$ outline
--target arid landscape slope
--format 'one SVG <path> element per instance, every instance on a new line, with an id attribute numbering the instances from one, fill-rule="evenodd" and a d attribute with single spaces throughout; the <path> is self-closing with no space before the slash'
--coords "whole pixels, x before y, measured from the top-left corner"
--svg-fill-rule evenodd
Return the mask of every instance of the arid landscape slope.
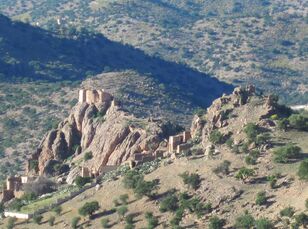
<path id="1" fill-rule="evenodd" d="M 274 228 L 287 228 L 291 225 L 306 225 L 304 216 L 307 211 L 305 202 L 308 197 L 307 177 L 302 177 L 298 171 L 308 156 L 307 133 L 307 127 L 301 126 L 296 126 L 295 117 L 304 116 L 307 124 L 307 113 L 292 113 L 290 109 L 277 103 L 277 98 L 273 96 L 262 96 L 255 94 L 253 86 L 246 89 L 236 88 L 233 94 L 224 96 L 216 100 L 206 112 L 200 112 L 193 119 L 191 129 L 193 138 L 190 140 L 191 148 L 176 155 L 173 151 L 166 159 L 146 163 L 137 167 L 134 171 L 144 174 L 146 181 L 159 181 L 153 195 L 138 197 L 136 189 L 126 189 L 122 180 L 131 179 L 127 170 L 123 167 L 116 173 L 111 173 L 103 182 L 100 188 L 93 187 L 62 205 L 63 213 L 55 217 L 55 224 L 52 228 L 70 228 L 72 218 L 79 216 L 78 209 L 87 202 L 98 201 L 101 208 L 90 218 L 84 217 L 78 222 L 79 227 L 99 228 L 108 217 L 108 225 L 112 228 L 124 228 L 128 223 L 122 217 L 119 209 L 124 207 L 129 210 L 123 214 L 133 216 L 133 224 L 138 228 L 147 227 L 146 211 L 152 212 L 158 220 L 158 228 L 173 228 L 175 222 L 184 228 L 208 228 L 215 216 L 224 221 L 225 228 L 243 228 L 239 225 L 255 225 L 254 221 L 259 223 L 265 221 Z M 16 228 L 39 228 L 48 227 L 48 219 L 56 213 L 49 212 L 43 215 L 43 220 L 39 225 L 26 221 L 18 220 Z M 186 171 L 190 175 L 197 174 L 197 183 L 184 182 L 184 175 Z M 128 200 L 124 201 L 119 197 L 128 194 Z M 247 222 L 253 224 L 245 224 L 240 217 L 246 217 Z M 293 153 L 284 153 L 286 149 L 292 149 Z M 165 201 L 169 198 L 168 203 L 172 207 L 168 208 Z M 283 120 L 288 120 L 288 124 L 283 125 Z M 94 156 L 91 160 L 96 161 L 98 157 Z M 196 200 L 202 205 L 194 205 Z"/>

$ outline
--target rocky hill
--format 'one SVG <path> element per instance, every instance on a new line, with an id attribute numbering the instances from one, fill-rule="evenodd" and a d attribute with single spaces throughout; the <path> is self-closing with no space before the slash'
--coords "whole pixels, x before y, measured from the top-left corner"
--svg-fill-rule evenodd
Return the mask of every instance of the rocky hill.
<path id="1" fill-rule="evenodd" d="M 39 174 L 43 174 L 48 175 L 57 174 L 61 171 L 67 171 L 70 162 L 80 163 L 88 153 L 89 158 L 82 164 L 98 172 L 103 167 L 107 165 L 119 165 L 126 161 L 135 154 L 148 154 L 153 153 L 158 149 L 165 138 L 181 128 L 160 120 L 150 120 L 137 118 L 122 110 L 121 108 L 109 93 L 106 93 L 107 97 L 106 100 L 99 102 L 79 102 L 73 109 L 68 118 L 63 121 L 59 124 L 57 129 L 51 130 L 44 138 L 38 148 L 29 161 L 29 172 L 33 171 Z"/>
<path id="2" fill-rule="evenodd" d="M 76 102 L 76 94 L 82 80 L 96 76 L 93 80 L 102 88 L 111 89 L 111 91 L 130 113 L 138 117 L 158 117 L 168 120 L 179 120 L 182 125 L 189 125 L 191 114 L 199 107 L 208 106 L 212 101 L 223 93 L 232 90 L 232 86 L 180 64 L 169 62 L 156 57 L 150 56 L 139 50 L 127 45 L 111 41 L 101 35 L 92 33 L 88 31 L 77 31 L 73 34 L 62 34 L 48 31 L 23 23 L 13 21 L 6 17 L 0 15 L 0 111 L 0 156 L 6 158 L 0 162 L 1 180 L 8 174 L 22 171 L 24 158 L 28 156 L 37 144 L 42 134 L 54 127 L 67 115 Z"/>
<path id="3" fill-rule="evenodd" d="M 72 219 L 79 214 L 77 209 L 90 201 L 97 201 L 102 208 L 89 219 L 84 217 L 77 225 L 97 228 L 108 219 L 107 224 L 114 228 L 122 228 L 131 223 L 139 228 L 146 227 L 149 223 L 146 212 L 151 212 L 158 221 L 158 228 L 170 228 L 178 224 L 182 227 L 197 228 L 206 228 L 215 225 L 219 228 L 249 228 L 255 225 L 266 225 L 265 228 L 287 228 L 293 225 L 305 228 L 307 213 L 306 204 L 308 196 L 307 176 L 303 172 L 307 167 L 308 114 L 304 113 L 294 113 L 289 108 L 278 103 L 277 97 L 258 94 L 253 86 L 245 88 L 236 88 L 232 94 L 223 96 L 215 101 L 207 110 L 200 111 L 193 119 L 191 129 L 193 138 L 189 142 L 191 148 L 180 153 L 170 152 L 171 157 L 143 164 L 136 167 L 132 176 L 125 166 L 120 168 L 104 177 L 101 189 L 92 188 L 62 205 L 66 212 L 56 218 L 55 228 L 69 227 Z M 117 137 L 104 131 L 111 123 L 118 122 L 114 130 L 122 130 L 121 125 L 127 114 L 117 108 L 109 105 L 103 122 L 99 118 L 89 119 L 86 114 L 82 122 L 81 143 L 86 150 L 89 131 L 93 127 L 96 131 L 88 148 L 93 150 L 94 160 L 87 160 L 75 154 L 72 165 L 82 159 L 81 165 L 99 165 L 99 161 L 106 157 L 105 151 Z M 104 164 L 122 162 L 138 144 L 152 138 L 155 150 L 162 138 L 157 138 L 162 132 L 160 123 L 155 121 L 146 121 L 145 126 L 150 125 L 155 131 L 145 134 L 144 129 L 130 123 L 130 133 L 118 142 L 116 149 Z M 86 113 L 98 109 L 97 106 L 83 104 L 75 107 L 75 112 L 65 121 L 60 124 L 54 135 L 65 132 L 66 137 L 71 130 L 69 126 L 79 126 L 79 113 L 82 107 Z M 147 188 L 139 190 L 138 186 L 128 188 L 127 183 L 131 184 L 136 179 L 154 187 L 150 194 L 142 194 Z M 60 145 L 52 144 L 47 150 L 48 136 L 38 149 L 47 155 Z M 26 228 L 37 228 L 48 227 L 45 222 L 40 225 L 22 223 L 22 221 L 18 223 Z M 127 145 L 131 133 L 138 133 L 139 139 Z M 127 221 L 121 220 L 121 208 L 129 209 L 125 213 Z M 54 213 L 48 212 L 43 215 L 44 219 L 51 217 Z M 129 154 L 121 153 L 121 149 L 126 149 Z M 144 175 L 145 180 L 138 178 L 140 174 Z M 122 202 L 127 194 L 129 201 Z M 130 214 L 133 218 L 132 222 L 127 219 Z M 42 201 L 38 200 L 34 205 L 40 205 Z M 137 120 L 130 116 L 129 120 Z M 167 136 L 175 133 L 168 132 Z"/>

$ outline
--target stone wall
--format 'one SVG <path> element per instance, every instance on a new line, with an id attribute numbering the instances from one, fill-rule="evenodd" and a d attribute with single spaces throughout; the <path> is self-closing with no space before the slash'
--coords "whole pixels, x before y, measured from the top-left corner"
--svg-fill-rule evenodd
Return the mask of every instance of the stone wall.
<path id="1" fill-rule="evenodd" d="M 4 214 L 5 217 L 14 217 L 18 219 L 29 219 L 33 216 L 30 214 L 26 214 L 13 212 L 5 211 Z"/>

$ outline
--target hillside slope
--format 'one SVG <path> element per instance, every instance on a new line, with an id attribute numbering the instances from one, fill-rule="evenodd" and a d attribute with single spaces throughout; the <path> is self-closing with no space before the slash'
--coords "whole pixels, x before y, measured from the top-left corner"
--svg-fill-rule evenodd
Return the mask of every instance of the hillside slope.
<path id="1" fill-rule="evenodd" d="M 163 160 L 147 163 L 138 167 L 134 170 L 144 175 L 146 181 L 158 181 L 158 188 L 153 196 L 136 198 L 136 189 L 132 190 L 124 188 L 123 179 L 128 173 L 122 166 L 118 171 L 106 176 L 99 189 L 95 188 L 90 189 L 62 205 L 64 212 L 56 218 L 54 228 L 62 228 L 69 227 L 73 218 L 79 215 L 78 210 L 85 203 L 91 201 L 98 201 L 101 208 L 90 218 L 83 216 L 78 225 L 90 228 L 100 228 L 102 219 L 109 219 L 110 228 L 124 228 L 126 223 L 117 212 L 123 204 L 120 199 L 121 195 L 128 194 L 128 200 L 126 204 L 128 208 L 126 215 L 130 214 L 134 217 L 133 224 L 138 228 L 147 227 L 145 212 L 151 211 L 159 222 L 158 228 L 171 228 L 175 218 L 180 217 L 180 225 L 184 228 L 207 228 L 211 218 L 215 216 L 225 220 L 225 228 L 243 228 L 235 225 L 239 222 L 238 217 L 249 214 L 257 220 L 267 218 L 275 228 L 287 228 L 297 220 L 300 213 L 308 214 L 304 203 L 308 197 L 308 187 L 307 180 L 300 179 L 297 172 L 300 164 L 308 155 L 308 136 L 307 131 L 294 129 L 292 121 L 284 131 L 280 130 L 278 124 L 282 117 L 288 117 L 290 110 L 278 104 L 274 96 L 261 96 L 256 94 L 253 87 L 246 88 L 238 88 L 230 95 L 226 95 L 216 100 L 209 109 L 207 113 L 199 113 L 192 122 L 192 132 L 194 136 L 191 149 Z M 300 147 L 301 151 L 296 157 L 292 156 L 282 163 L 276 160 L 277 150 L 291 144 Z M 48 228 L 47 221 L 49 217 L 55 215 L 52 211 L 43 215 L 43 220 L 40 226 L 31 222 L 18 221 L 17 228 Z M 160 211 L 164 199 L 174 193 L 179 200 L 175 200 L 177 211 Z M 199 174 L 199 184 L 194 188 L 184 185 L 182 173 Z M 243 168 L 251 170 L 252 174 L 242 177 L 238 175 Z M 283 215 L 281 211 L 292 206 L 289 216 Z M 217 134 L 217 130 L 224 137 L 214 138 L 213 131 Z M 261 203 L 257 197 L 261 192 L 264 197 Z M 197 202 L 202 204 L 193 207 L 189 205 Z M 247 160 L 248 156 L 255 160 Z M 272 119 L 276 114 L 279 118 Z M 185 211 L 179 210 L 180 205 Z M 275 177 L 275 183 L 270 179 Z M 206 211 L 201 207 L 207 206 Z"/>
<path id="2" fill-rule="evenodd" d="M 193 111 L 199 107 L 208 106 L 212 100 L 231 90 L 232 86 L 183 65 L 162 60 L 157 57 L 148 56 L 142 51 L 126 45 L 111 41 L 101 35 L 97 35 L 84 31 L 64 36 L 19 22 L 14 22 L 1 14 L 0 19 L 0 87 L 0 156 L 7 159 L 0 161 L 1 179 L 13 172 L 22 171 L 23 161 L 37 145 L 42 134 L 54 127 L 67 115 L 76 102 L 78 89 L 82 80 L 98 75 L 96 82 L 101 82 L 98 87 L 105 88 L 104 84 L 108 84 L 108 89 L 112 89 L 118 100 L 123 102 L 125 108 L 138 117 L 152 116 L 170 120 L 179 120 L 182 125 L 188 125 Z"/>
<path id="3" fill-rule="evenodd" d="M 113 1 L 109 0 L 85 1 L 76 0 L 72 2 L 64 0 L 55 2 L 32 0 L 25 4 L 18 0 L 12 1 L 2 1 L 0 6 L 3 13 L 18 20 L 22 20 L 51 30 L 75 32 L 74 27 L 86 27 L 102 34 L 112 40 L 137 47 L 149 54 L 188 65 L 201 71 L 235 84 L 243 84 L 252 83 L 265 90 L 279 94 L 283 101 L 289 104 L 304 104 L 308 102 L 307 84 L 307 3 L 303 1 L 264 0 L 260 1 L 249 0 L 239 1 L 235 0 L 175 1 L 162 0 L 158 1 L 120 0 Z"/>

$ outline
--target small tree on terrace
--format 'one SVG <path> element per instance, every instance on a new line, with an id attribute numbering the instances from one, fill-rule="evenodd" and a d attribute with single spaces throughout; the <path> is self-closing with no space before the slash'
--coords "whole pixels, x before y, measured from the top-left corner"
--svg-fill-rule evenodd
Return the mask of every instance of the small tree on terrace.
<path id="1" fill-rule="evenodd" d="M 79 214 L 83 216 L 87 216 L 91 217 L 94 213 L 95 212 L 98 210 L 99 210 L 100 206 L 99 208 L 99 203 L 97 201 L 93 201 L 91 202 L 87 202 L 78 210 Z"/>
<path id="2" fill-rule="evenodd" d="M 195 190 L 199 188 L 201 181 L 201 180 L 200 176 L 196 173 L 191 173 L 190 175 L 187 171 L 179 175 L 183 180 L 184 184 L 191 188 Z"/>
<path id="3" fill-rule="evenodd" d="M 160 211 L 163 212 L 171 211 L 174 212 L 179 208 L 179 204 L 178 203 L 179 201 L 176 195 L 174 194 L 170 194 L 162 200 L 160 204 Z"/>
<path id="4" fill-rule="evenodd" d="M 124 177 L 123 182 L 125 188 L 130 189 L 134 189 L 137 185 L 137 184 L 140 180 L 144 180 L 144 176 L 137 171 L 135 170 L 131 170 L 127 172 Z"/>
<path id="5" fill-rule="evenodd" d="M 156 191 L 159 187 L 159 180 L 148 181 L 140 180 L 139 180 L 134 189 L 134 191 L 135 195 L 139 198 L 143 198 L 141 197 L 146 196 L 150 198 L 151 198 L 156 195 L 155 194 Z"/>

